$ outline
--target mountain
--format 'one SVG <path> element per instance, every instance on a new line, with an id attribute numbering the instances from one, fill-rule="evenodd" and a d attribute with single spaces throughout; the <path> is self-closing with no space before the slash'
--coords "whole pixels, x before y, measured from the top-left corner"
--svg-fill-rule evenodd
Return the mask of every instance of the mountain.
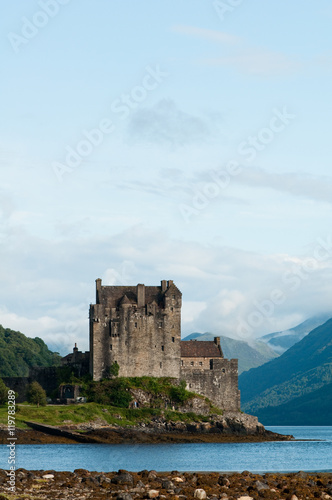
<path id="1" fill-rule="evenodd" d="M 293 419 L 297 416 L 297 425 L 301 425 L 307 417 L 305 413 L 296 406 L 304 408 L 310 404 L 310 400 L 315 401 L 317 394 L 324 398 L 325 393 L 327 398 L 331 389 L 327 386 L 332 383 L 332 318 L 325 323 L 313 330 L 299 342 L 294 345 L 278 358 L 271 361 L 262 366 L 250 370 L 239 377 L 239 387 L 241 391 L 242 409 L 260 417 L 265 425 L 264 417 L 268 418 L 269 422 L 277 423 L 287 409 L 292 410 Z M 317 413 L 318 409 L 314 405 L 310 411 Z M 320 407 L 325 402 L 323 398 Z"/>
<path id="2" fill-rule="evenodd" d="M 224 336 L 220 336 L 221 347 L 225 358 L 232 359 L 237 358 L 239 361 L 239 374 L 254 367 L 257 367 L 265 363 L 278 356 L 265 342 L 255 341 L 251 344 L 246 342 L 233 339 Z M 209 332 L 203 334 L 195 332 L 191 334 L 181 340 L 201 340 L 199 341 L 213 340 L 216 335 Z"/>
<path id="3" fill-rule="evenodd" d="M 59 365 L 61 357 L 56 353 L 50 351 L 42 339 L 37 337 L 33 339 L 27 337 L 20 332 L 10 330 L 3 328 L 0 324 L 0 377 L 4 377 L 27 376 L 30 367 L 36 366 L 47 367 L 45 366 Z"/>
<path id="4" fill-rule="evenodd" d="M 303 339 L 309 332 L 321 325 L 331 318 L 332 314 L 321 314 L 308 319 L 302 323 L 290 329 L 278 332 L 268 334 L 261 337 L 260 340 L 270 346 L 276 353 L 281 354 L 291 347 L 296 343 Z"/>
<path id="5" fill-rule="evenodd" d="M 256 412 L 258 419 L 266 425 L 303 425 L 310 426 L 314 425 L 325 426 L 330 426 L 332 419 L 332 382 L 310 393 L 294 399 L 284 404 L 277 406 L 271 406 L 261 409 Z"/>

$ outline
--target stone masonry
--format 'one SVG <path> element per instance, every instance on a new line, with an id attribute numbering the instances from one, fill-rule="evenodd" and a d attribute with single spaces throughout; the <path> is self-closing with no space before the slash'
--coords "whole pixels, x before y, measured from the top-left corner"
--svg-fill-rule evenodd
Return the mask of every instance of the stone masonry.
<path id="1" fill-rule="evenodd" d="M 234 411 L 240 411 L 240 393 L 238 389 L 238 361 L 224 359 L 220 344 L 220 338 L 216 337 L 213 341 L 181 341 L 181 316 L 182 294 L 172 281 L 161 281 L 161 286 L 146 286 L 142 283 L 135 286 L 103 286 L 101 279 L 96 279 L 96 304 L 90 305 L 90 372 L 94 380 L 99 380 L 109 375 L 112 364 L 117 362 L 119 366 L 119 376 L 131 377 L 138 376 L 171 377 L 186 380 L 187 389 L 207 397 L 215 403 L 219 408 Z"/>
<path id="2" fill-rule="evenodd" d="M 224 359 L 220 344 L 220 338 L 215 336 L 214 341 L 198 341 L 194 340 L 181 342 L 181 379 L 185 380 L 187 384 L 187 389 L 207 397 L 214 402 L 217 407 L 231 411 L 236 411 L 240 410 L 240 392 L 238 389 L 238 360 L 234 359 L 230 360 Z"/>
<path id="3" fill-rule="evenodd" d="M 136 376 L 173 377 L 180 378 L 181 309 L 182 295 L 172 281 L 162 281 L 160 286 L 146 286 L 142 284 L 135 286 L 103 286 L 99 278 L 96 282 L 96 304 L 90 306 L 90 372 L 96 381 L 108 375 L 112 363 L 117 362 L 119 366 L 119 376 L 132 377 Z"/>

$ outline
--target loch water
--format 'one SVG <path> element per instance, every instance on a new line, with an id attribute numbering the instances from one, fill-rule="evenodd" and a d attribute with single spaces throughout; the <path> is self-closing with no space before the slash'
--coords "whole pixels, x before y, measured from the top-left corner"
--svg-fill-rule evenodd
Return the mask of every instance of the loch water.
<path id="1" fill-rule="evenodd" d="M 284 472 L 308 471 L 319 472 L 323 471 L 332 472 L 332 426 L 326 427 L 267 427 L 267 429 L 283 434 L 293 435 L 297 441 L 264 442 L 256 443 L 198 443 L 176 444 L 65 444 L 23 445 L 16 444 L 16 468 L 23 468 L 33 470 L 62 470 L 73 471 L 80 468 L 95 471 L 106 472 L 124 469 L 131 471 L 139 471 L 144 469 L 160 471 L 219 471 Z M 4 445 L 0 445 L 0 468 L 8 470 L 8 448 Z"/>

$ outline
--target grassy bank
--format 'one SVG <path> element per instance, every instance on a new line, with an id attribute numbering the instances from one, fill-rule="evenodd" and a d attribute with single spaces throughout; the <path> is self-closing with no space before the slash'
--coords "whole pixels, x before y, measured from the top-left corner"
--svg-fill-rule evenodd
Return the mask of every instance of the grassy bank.
<path id="1" fill-rule="evenodd" d="M 48 425 L 61 426 L 71 424 L 81 424 L 103 420 L 107 425 L 129 426 L 133 426 L 141 422 L 146 424 L 154 417 L 162 416 L 169 421 L 180 421 L 184 422 L 197 421 L 208 421 L 210 418 L 192 413 L 183 413 L 175 411 L 149 408 L 128 409 L 94 403 L 87 403 L 76 405 L 49 405 L 44 407 L 40 407 L 25 404 L 17 405 L 16 420 L 16 424 L 17 428 L 25 429 L 27 427 L 24 421 L 32 421 Z M 7 425 L 7 407 L 3 406 L 0 409 L 0 424 Z"/>

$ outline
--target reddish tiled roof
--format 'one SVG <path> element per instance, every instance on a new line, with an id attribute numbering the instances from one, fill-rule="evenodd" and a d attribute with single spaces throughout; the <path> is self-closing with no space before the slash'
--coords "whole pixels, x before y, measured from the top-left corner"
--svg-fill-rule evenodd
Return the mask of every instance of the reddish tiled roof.
<path id="1" fill-rule="evenodd" d="M 181 357 L 222 357 L 218 347 L 213 341 L 201 341 L 191 340 L 189 341 L 181 341 Z"/>

